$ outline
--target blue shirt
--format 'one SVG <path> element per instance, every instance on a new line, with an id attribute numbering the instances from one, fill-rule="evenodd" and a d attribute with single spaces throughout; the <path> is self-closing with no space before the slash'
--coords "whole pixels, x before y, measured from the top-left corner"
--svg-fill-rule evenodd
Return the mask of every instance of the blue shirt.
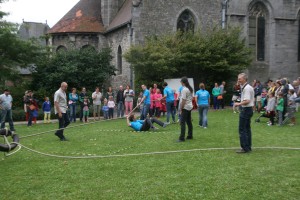
<path id="1" fill-rule="evenodd" d="M 106 105 L 105 104 L 102 108 L 102 111 L 107 112 L 109 109 L 110 108 Z"/>
<path id="2" fill-rule="evenodd" d="M 42 110 L 45 112 L 50 112 L 51 110 L 51 102 L 49 101 L 45 101 L 42 106 Z"/>
<path id="3" fill-rule="evenodd" d="M 140 131 L 143 125 L 144 121 L 145 120 L 135 120 L 137 121 L 130 122 L 130 127 L 131 127 L 136 131 Z"/>
<path id="4" fill-rule="evenodd" d="M 170 87 L 166 86 L 164 89 L 164 96 L 166 96 L 166 102 L 174 102 L 174 93 L 172 89 Z"/>
<path id="5" fill-rule="evenodd" d="M 197 104 L 200 105 L 208 105 L 209 103 L 209 101 L 210 95 L 208 91 L 200 89 L 200 91 L 199 89 L 196 93 L 197 99 Z"/>
<path id="6" fill-rule="evenodd" d="M 143 95 L 145 97 L 146 97 L 144 101 L 144 104 L 150 105 L 151 103 L 150 95 L 150 91 L 147 89 L 145 89 Z"/>

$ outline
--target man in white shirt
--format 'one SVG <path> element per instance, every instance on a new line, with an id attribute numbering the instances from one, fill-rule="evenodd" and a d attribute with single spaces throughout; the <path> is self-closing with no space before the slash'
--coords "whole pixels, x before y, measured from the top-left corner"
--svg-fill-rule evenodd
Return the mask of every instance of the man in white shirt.
<path id="1" fill-rule="evenodd" d="M 0 117 L 1 123 L 1 129 L 4 129 L 5 127 L 5 122 L 7 118 L 9 123 L 10 129 L 10 131 L 15 131 L 12 116 L 12 103 L 13 99 L 11 95 L 10 96 L 10 91 L 7 89 L 5 89 L 3 94 L 1 95 L 0 96 L 0 101 L 1 119 Z"/>
<path id="2" fill-rule="evenodd" d="M 61 141 L 66 141 L 67 139 L 65 138 L 63 133 L 65 128 L 70 124 L 70 121 L 66 111 L 67 111 L 67 101 L 66 94 L 67 86 L 68 86 L 66 82 L 62 82 L 61 85 L 60 89 L 55 92 L 54 99 L 54 105 L 55 113 L 58 117 L 59 123 L 59 128 L 56 132 L 55 135 L 59 137 Z"/>
<path id="3" fill-rule="evenodd" d="M 247 75 L 244 73 L 242 73 L 238 75 L 238 81 L 241 86 L 241 101 L 235 103 L 235 106 L 241 106 L 241 110 L 239 118 L 239 133 L 241 149 L 236 153 L 247 153 L 251 152 L 252 141 L 251 124 L 251 117 L 253 116 L 254 96 L 254 91 L 253 87 L 249 84 L 247 82 Z"/>

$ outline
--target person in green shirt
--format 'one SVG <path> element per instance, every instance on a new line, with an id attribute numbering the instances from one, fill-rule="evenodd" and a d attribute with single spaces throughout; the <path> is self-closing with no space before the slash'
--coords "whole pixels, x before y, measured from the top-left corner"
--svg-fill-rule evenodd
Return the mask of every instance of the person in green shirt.
<path id="1" fill-rule="evenodd" d="M 284 103 L 283 94 L 281 91 L 278 95 L 279 99 L 278 97 L 277 107 L 276 105 L 276 110 L 278 114 L 278 126 L 281 126 L 282 124 L 283 119 Z"/>
<path id="2" fill-rule="evenodd" d="M 215 86 L 212 91 L 213 99 L 213 105 L 215 110 L 218 109 L 219 109 L 220 101 L 220 99 L 218 99 L 218 96 L 222 95 L 221 94 L 221 90 L 219 86 L 218 87 L 218 83 L 215 83 Z"/>

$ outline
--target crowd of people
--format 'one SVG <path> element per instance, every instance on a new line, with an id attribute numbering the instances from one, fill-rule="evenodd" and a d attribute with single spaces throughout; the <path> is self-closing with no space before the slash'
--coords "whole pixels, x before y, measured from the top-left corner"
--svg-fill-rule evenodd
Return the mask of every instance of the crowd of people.
<path id="1" fill-rule="evenodd" d="M 260 116 L 270 118 L 270 120 L 268 123 L 269 126 L 275 125 L 276 118 L 279 126 L 283 125 L 284 119 L 287 118 L 292 122 L 288 125 L 294 126 L 296 122 L 294 113 L 298 110 L 298 105 L 297 101 L 299 101 L 300 93 L 299 87 L 300 83 L 300 77 L 295 80 L 291 82 L 286 78 L 282 78 L 275 81 L 269 80 L 263 84 L 258 80 L 253 80 L 253 82 L 249 84 L 253 87 L 254 91 L 254 103 L 253 110 L 257 112 L 263 114 Z M 238 83 L 233 86 L 233 92 L 232 101 L 236 102 L 240 102 L 240 97 L 242 88 L 239 83 Z M 232 108 L 234 113 L 240 112 L 235 103 Z"/>

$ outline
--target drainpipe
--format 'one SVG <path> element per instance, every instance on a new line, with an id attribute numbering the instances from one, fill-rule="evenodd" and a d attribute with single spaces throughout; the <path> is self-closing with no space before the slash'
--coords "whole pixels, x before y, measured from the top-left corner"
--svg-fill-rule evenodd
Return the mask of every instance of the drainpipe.
<path id="1" fill-rule="evenodd" d="M 222 29 L 225 29 L 226 27 L 226 18 L 227 8 L 228 0 L 223 0 L 222 5 Z"/>
<path id="2" fill-rule="evenodd" d="M 128 27 L 130 39 L 129 43 L 131 48 L 133 41 L 133 30 L 131 22 L 129 25 L 128 23 Z M 134 88 L 134 76 L 132 67 L 130 64 L 130 85 L 133 90 Z"/>

